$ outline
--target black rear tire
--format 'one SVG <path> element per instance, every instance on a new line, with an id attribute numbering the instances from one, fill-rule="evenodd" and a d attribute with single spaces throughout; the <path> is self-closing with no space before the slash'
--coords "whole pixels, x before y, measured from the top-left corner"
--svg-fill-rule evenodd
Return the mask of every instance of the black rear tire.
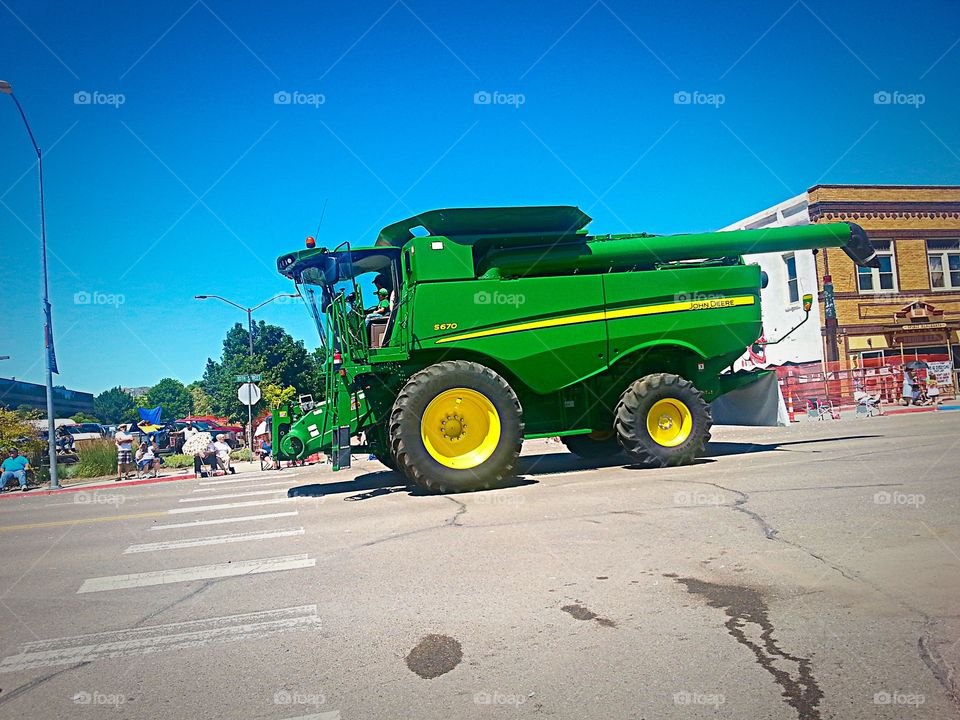
<path id="1" fill-rule="evenodd" d="M 399 393 L 390 416 L 390 446 L 400 471 L 419 486 L 433 493 L 464 492 L 495 487 L 514 476 L 516 463 L 522 443 L 523 430 L 522 411 L 518 398 L 506 380 L 489 368 L 474 362 L 456 360 L 437 363 L 414 374 Z M 462 388 L 475 393 L 491 406 L 499 425 L 499 435 L 495 436 L 490 432 L 468 436 L 468 433 L 481 433 L 482 423 L 476 422 L 469 428 L 465 419 L 450 421 L 464 428 L 463 435 L 447 442 L 445 438 L 438 441 L 440 446 L 449 448 L 451 454 L 457 452 L 456 441 L 466 440 L 468 446 L 477 438 L 497 438 L 486 457 L 476 465 L 457 468 L 438 461 L 436 449 L 433 454 L 427 448 L 422 434 L 431 423 L 433 410 L 425 415 L 431 403 L 442 395 L 449 398 Z"/>
<path id="2" fill-rule="evenodd" d="M 585 459 L 596 459 L 615 458 L 623 453 L 615 431 L 607 432 L 595 432 L 588 434 L 560 437 L 561 441 L 571 453 Z"/>
<path id="3" fill-rule="evenodd" d="M 619 442 L 628 457 L 636 463 L 657 468 L 689 464 L 702 452 L 710 438 L 712 419 L 709 407 L 702 395 L 691 382 L 675 374 L 659 373 L 646 376 L 632 383 L 622 395 L 617 407 L 615 426 Z M 655 439 L 650 429 L 652 423 L 655 431 L 661 422 L 667 426 L 667 433 L 677 420 L 667 414 L 657 417 L 655 407 L 665 407 L 661 402 L 675 403 L 666 407 L 684 407 L 690 416 L 677 426 L 682 426 L 686 436 L 674 445 L 667 445 Z"/>

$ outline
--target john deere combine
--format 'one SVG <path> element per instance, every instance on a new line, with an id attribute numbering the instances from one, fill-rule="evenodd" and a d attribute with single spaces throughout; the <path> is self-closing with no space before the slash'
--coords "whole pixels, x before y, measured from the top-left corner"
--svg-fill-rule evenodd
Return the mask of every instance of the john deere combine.
<path id="1" fill-rule="evenodd" d="M 571 451 L 586 458 L 623 452 L 628 461 L 659 467 L 689 463 L 705 448 L 712 422 L 708 402 L 744 383 L 741 377 L 723 373 L 761 334 L 760 288 L 767 283 L 758 266 L 744 264 L 741 254 L 841 246 L 858 265 L 875 266 L 876 256 L 862 228 L 844 223 L 773 229 L 653 237 L 643 234 L 593 236 L 585 228 L 592 219 L 575 207 L 522 207 L 434 210 L 385 227 L 372 247 L 309 247 L 278 258 L 278 271 L 295 282 L 316 322 L 325 351 L 325 387 L 321 401 L 280 408 L 273 415 L 274 448 L 281 459 L 301 459 L 320 450 L 329 454 L 335 470 L 349 464 L 351 452 L 368 452 L 419 485 L 438 493 L 490 487 L 512 476 L 523 439 L 559 436 Z"/>

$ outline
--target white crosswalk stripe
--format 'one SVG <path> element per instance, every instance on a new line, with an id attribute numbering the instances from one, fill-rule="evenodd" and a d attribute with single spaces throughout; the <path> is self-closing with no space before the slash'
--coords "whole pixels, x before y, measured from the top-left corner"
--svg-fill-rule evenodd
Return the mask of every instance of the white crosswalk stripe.
<path id="1" fill-rule="evenodd" d="M 305 554 L 294 555 L 198 566 L 86 579 L 77 592 L 78 594 L 158 585 L 197 580 L 256 574 L 311 567 L 317 562 Z"/>
<path id="2" fill-rule="evenodd" d="M 197 484 L 203 486 L 253 482 L 277 478 L 292 478 L 299 473 L 271 473 L 267 475 L 247 476 L 236 477 L 236 475 L 230 479 L 216 480 L 199 480 Z"/>
<path id="3" fill-rule="evenodd" d="M 150 531 L 196 527 L 201 526 L 235 523 L 294 516 L 298 515 L 299 511 L 292 511 L 290 512 L 284 512 L 221 518 L 205 520 L 198 520 L 181 523 L 175 523 L 160 525 L 155 525 L 150 527 Z"/>
<path id="4" fill-rule="evenodd" d="M 272 490 L 260 490 L 219 495 L 196 497 L 183 498 L 179 499 L 179 503 L 192 502 L 200 502 L 212 500 L 229 499 L 283 493 L 287 491 L 281 488 Z"/>
<path id="5" fill-rule="evenodd" d="M 306 533 L 302 527 L 278 530 L 266 531 L 256 531 L 186 539 L 173 541 L 163 541 L 132 545 L 124 550 L 124 554 L 129 554 L 205 546 L 294 536 Z"/>
<path id="6" fill-rule="evenodd" d="M 212 642 L 231 642 L 264 637 L 291 630 L 316 629 L 320 627 L 316 604 L 264 611 L 108 632 L 28 642 L 20 646 L 18 654 L 5 657 L 0 663 L 0 674 L 52 666 L 67 665 L 104 659 L 199 647 Z"/>
<path id="7" fill-rule="evenodd" d="M 167 510 L 167 514 L 177 514 L 198 512 L 213 511 L 247 507 L 254 507 L 264 505 L 293 502 L 297 499 L 290 497 L 282 497 L 280 498 L 268 498 L 250 501 L 232 503 L 197 506 L 191 506 L 179 508 L 175 508 Z M 212 499 L 210 498 L 203 498 L 206 500 Z"/>
<path id="8" fill-rule="evenodd" d="M 194 493 L 206 493 L 211 492 L 226 491 L 235 489 L 242 490 L 244 487 L 236 488 L 212 487 L 200 487 L 202 488 L 197 488 L 192 491 Z M 292 483 L 289 481 L 277 481 L 279 482 L 263 483 L 258 483 L 257 487 L 268 487 L 281 486 L 290 487 Z"/>

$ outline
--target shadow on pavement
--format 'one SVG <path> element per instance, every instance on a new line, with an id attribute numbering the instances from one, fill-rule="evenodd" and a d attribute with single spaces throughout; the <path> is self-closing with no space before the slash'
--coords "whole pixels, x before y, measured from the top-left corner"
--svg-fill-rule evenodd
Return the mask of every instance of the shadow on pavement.
<path id="1" fill-rule="evenodd" d="M 884 437 L 880 435 L 850 435 L 844 436 L 786 442 L 759 443 L 737 442 L 709 442 L 703 457 L 719 457 L 731 455 L 746 454 L 779 450 L 788 450 L 790 446 L 823 443 L 860 439 L 867 439 Z M 815 449 L 810 452 L 820 452 Z"/>
<path id="2" fill-rule="evenodd" d="M 408 484 L 400 473 L 386 469 L 381 471 L 368 472 L 346 481 L 305 485 L 291 488 L 287 492 L 287 497 L 323 497 L 331 495 L 350 494 L 343 500 L 350 501 L 360 501 L 403 491 L 412 496 L 436 496 L 419 487 Z M 538 481 L 526 478 L 518 477 L 488 491 L 534 484 Z"/>

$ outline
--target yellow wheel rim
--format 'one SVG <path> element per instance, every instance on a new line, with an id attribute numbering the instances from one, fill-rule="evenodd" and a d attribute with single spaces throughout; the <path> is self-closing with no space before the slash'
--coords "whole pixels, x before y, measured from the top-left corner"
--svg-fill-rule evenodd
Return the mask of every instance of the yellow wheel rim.
<path id="1" fill-rule="evenodd" d="M 650 409 L 647 415 L 647 430 L 652 439 L 658 444 L 665 447 L 674 447 L 680 445 L 690 436 L 693 426 L 692 415 L 686 404 L 675 398 L 658 400 Z"/>
<path id="2" fill-rule="evenodd" d="M 479 466 L 491 456 L 499 443 L 501 435 L 501 425 L 498 413 L 492 402 L 480 392 L 466 388 L 454 388 L 442 392 L 431 401 L 424 411 L 421 421 L 421 437 L 427 451 L 434 460 L 447 467 L 455 469 L 469 469 Z"/>

